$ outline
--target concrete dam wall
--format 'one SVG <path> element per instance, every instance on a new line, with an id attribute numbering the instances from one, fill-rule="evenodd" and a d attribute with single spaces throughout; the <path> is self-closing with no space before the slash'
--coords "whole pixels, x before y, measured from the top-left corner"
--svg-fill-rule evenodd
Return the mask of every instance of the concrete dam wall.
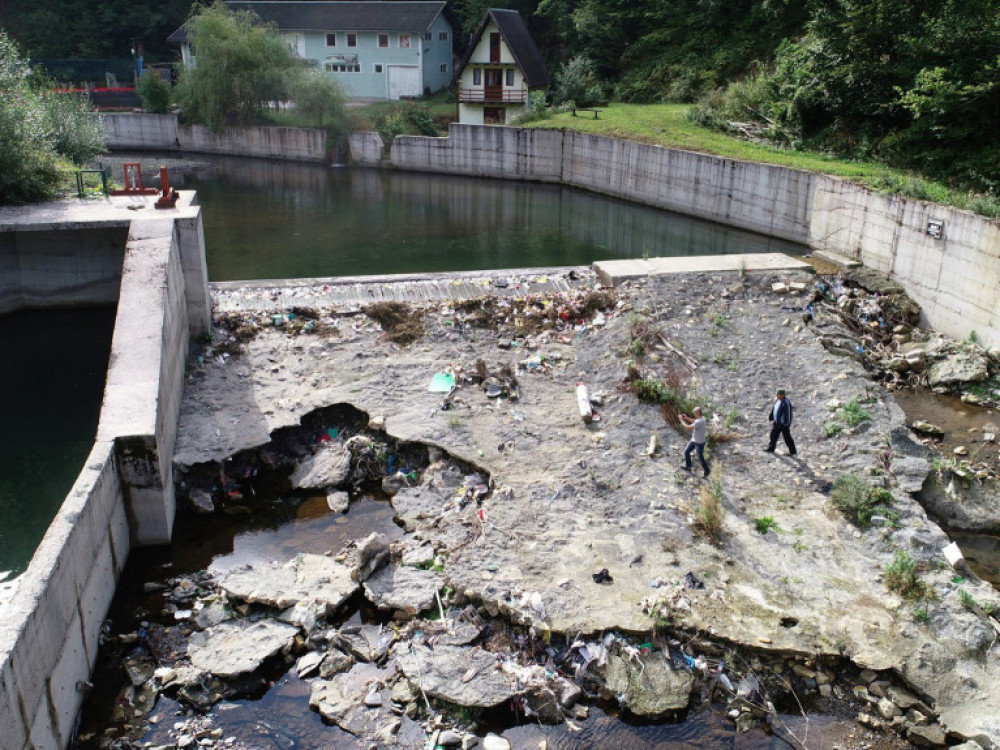
<path id="1" fill-rule="evenodd" d="M 133 196 L 97 209 L 84 201 L 0 210 L 0 287 L 4 293 L 4 311 L 25 307 L 117 301 L 118 308 L 96 441 L 83 469 L 32 558 L 0 620 L 0 750 L 31 748 L 56 750 L 67 746 L 98 651 L 98 636 L 131 547 L 169 542 L 174 512 L 172 460 L 189 340 L 210 325 L 210 305 L 200 209 L 189 204 L 193 194 L 187 193 L 180 207 L 138 218 L 124 206 L 137 200 Z"/>

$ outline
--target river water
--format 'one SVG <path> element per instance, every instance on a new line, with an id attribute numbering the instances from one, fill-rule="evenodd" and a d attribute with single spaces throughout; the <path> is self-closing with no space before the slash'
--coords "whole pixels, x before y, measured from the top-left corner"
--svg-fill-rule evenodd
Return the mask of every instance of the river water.
<path id="1" fill-rule="evenodd" d="M 103 392 L 114 323 L 115 308 L 23 311 L 0 316 L 0 391 L 4 396 L 4 412 L 0 434 L 0 583 L 22 572 L 72 485 L 93 445 Z"/>
<path id="2" fill-rule="evenodd" d="M 269 279 L 583 265 L 604 259 L 779 252 L 800 255 L 808 250 L 803 246 L 582 191 L 553 185 L 368 169 L 341 169 L 293 163 L 214 158 L 201 167 L 170 178 L 173 185 L 197 190 L 203 209 L 210 281 Z"/>

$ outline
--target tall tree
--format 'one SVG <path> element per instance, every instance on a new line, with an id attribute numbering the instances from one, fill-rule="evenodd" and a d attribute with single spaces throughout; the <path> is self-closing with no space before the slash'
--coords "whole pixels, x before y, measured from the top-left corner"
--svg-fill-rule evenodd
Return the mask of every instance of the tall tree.
<path id="1" fill-rule="evenodd" d="M 275 26 L 262 24 L 257 15 L 247 11 L 231 11 L 221 1 L 211 6 L 198 7 L 185 24 L 195 64 L 182 70 L 177 87 L 177 99 L 188 118 L 208 125 L 215 132 L 229 125 L 244 125 L 258 121 L 271 102 L 286 101 L 292 77 L 301 70 L 289 47 L 281 38 Z"/>

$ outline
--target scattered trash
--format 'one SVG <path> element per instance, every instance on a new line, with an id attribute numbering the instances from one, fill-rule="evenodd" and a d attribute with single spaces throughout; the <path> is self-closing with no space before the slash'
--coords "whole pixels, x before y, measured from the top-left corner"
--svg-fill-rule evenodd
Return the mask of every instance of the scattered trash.
<path id="1" fill-rule="evenodd" d="M 441 393 L 450 393 L 455 387 L 455 375 L 451 372 L 436 372 L 432 378 L 428 389 L 430 392 Z"/>
<path id="2" fill-rule="evenodd" d="M 601 584 L 606 583 L 613 583 L 613 577 L 609 573 L 608 569 L 604 568 L 599 571 L 591 575 L 595 583 Z"/>

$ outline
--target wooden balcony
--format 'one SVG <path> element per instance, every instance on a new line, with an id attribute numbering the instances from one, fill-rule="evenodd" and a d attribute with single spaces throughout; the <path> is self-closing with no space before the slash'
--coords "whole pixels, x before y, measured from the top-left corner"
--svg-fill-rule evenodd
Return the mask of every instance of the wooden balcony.
<path id="1" fill-rule="evenodd" d="M 459 103 L 497 103 L 522 104 L 527 101 L 527 91 L 523 89 L 508 89 L 492 88 L 460 88 L 458 94 Z"/>

